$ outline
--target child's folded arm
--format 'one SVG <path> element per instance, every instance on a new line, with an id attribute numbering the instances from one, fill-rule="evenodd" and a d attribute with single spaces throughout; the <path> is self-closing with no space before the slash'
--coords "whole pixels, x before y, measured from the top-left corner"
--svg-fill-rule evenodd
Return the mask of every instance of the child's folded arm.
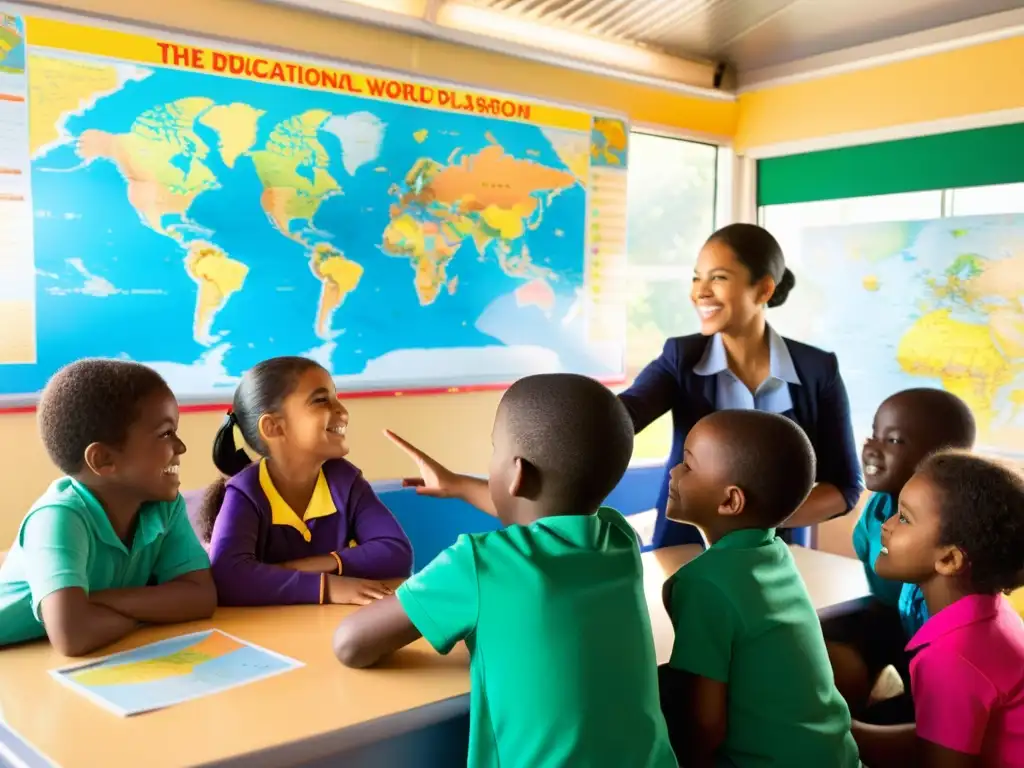
<path id="1" fill-rule="evenodd" d="M 68 657 L 83 656 L 118 640 L 132 632 L 138 625 L 137 621 L 98 603 L 92 602 L 81 587 L 59 589 L 43 598 L 39 610 L 50 641 L 57 651 Z"/>
<path id="2" fill-rule="evenodd" d="M 81 656 L 119 639 L 130 633 L 138 625 L 135 621 L 103 606 L 91 603 L 88 594 L 87 566 L 89 553 L 89 536 L 87 527 L 75 509 L 54 506 L 40 508 L 31 513 L 20 530 L 20 544 L 25 555 L 26 577 L 32 596 L 34 613 L 43 624 L 50 641 L 59 652 L 67 656 Z"/>
<path id="3" fill-rule="evenodd" d="M 259 529 L 258 513 L 253 503 L 235 488 L 229 485 L 215 523 L 211 543 L 212 572 L 221 605 L 244 606 L 299 604 L 317 604 L 322 602 L 324 577 L 321 573 L 299 571 L 277 565 L 271 565 L 260 562 L 256 554 Z"/>
<path id="4" fill-rule="evenodd" d="M 349 500 L 352 526 L 350 533 L 357 543 L 355 547 L 348 548 L 340 545 L 338 554 L 342 562 L 342 574 L 351 577 L 378 579 L 398 578 L 408 576 L 412 568 L 413 554 L 410 542 L 399 524 L 390 511 L 381 501 L 365 479 L 359 477 L 354 483 Z"/>
<path id="5" fill-rule="evenodd" d="M 93 604 L 105 606 L 136 621 L 155 624 L 187 622 L 211 617 L 216 607 L 217 595 L 210 570 L 207 568 L 184 574 L 165 583 L 137 588 L 103 590 L 93 594 L 90 599 Z"/>
<path id="6" fill-rule="evenodd" d="M 217 605 L 217 593 L 210 570 L 209 557 L 199 542 L 189 521 L 183 499 L 179 496 L 168 523 L 166 534 L 161 541 L 153 572 L 157 585 L 135 588 L 106 590 L 92 594 L 92 602 L 103 605 L 140 622 L 153 623 L 176 623 L 203 619 L 211 617 Z"/>

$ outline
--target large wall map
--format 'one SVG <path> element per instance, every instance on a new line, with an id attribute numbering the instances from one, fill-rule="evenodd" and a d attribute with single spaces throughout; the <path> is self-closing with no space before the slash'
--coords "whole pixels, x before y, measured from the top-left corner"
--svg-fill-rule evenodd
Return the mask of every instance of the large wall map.
<path id="1" fill-rule="evenodd" d="M 31 401 L 57 367 L 83 356 L 124 357 L 160 369 L 183 400 L 223 400 L 243 371 L 265 357 L 286 354 L 309 355 L 329 367 L 343 390 L 368 392 L 497 384 L 538 371 L 571 370 L 612 381 L 623 376 L 624 310 L 621 303 L 628 127 L 620 118 L 453 87 L 178 39 L 163 39 L 66 20 L 2 13 L 0 29 L 0 396 L 7 405 Z"/>

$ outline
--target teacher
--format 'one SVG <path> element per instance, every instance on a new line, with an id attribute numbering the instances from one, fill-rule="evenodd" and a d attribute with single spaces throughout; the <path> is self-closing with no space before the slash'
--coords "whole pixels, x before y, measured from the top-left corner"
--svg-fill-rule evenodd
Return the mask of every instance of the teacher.
<path id="1" fill-rule="evenodd" d="M 697 421 L 716 410 L 753 409 L 785 415 L 801 426 L 809 437 L 817 458 L 816 484 L 807 499 L 786 523 L 783 539 L 793 541 L 793 529 L 813 525 L 844 514 L 855 506 L 863 486 L 850 418 L 848 398 L 835 354 L 779 336 L 766 321 L 765 309 L 782 305 L 795 284 L 794 274 L 786 267 L 781 247 L 768 231 L 753 224 L 735 223 L 714 232 L 699 252 L 689 296 L 700 319 L 700 333 L 667 339 L 660 357 L 646 366 L 620 398 L 631 415 L 637 434 L 668 411 L 672 411 L 673 442 L 657 501 L 657 517 L 652 543 L 654 548 L 702 541 L 698 532 L 693 526 L 666 521 L 669 470 L 681 462 L 686 437 Z"/>

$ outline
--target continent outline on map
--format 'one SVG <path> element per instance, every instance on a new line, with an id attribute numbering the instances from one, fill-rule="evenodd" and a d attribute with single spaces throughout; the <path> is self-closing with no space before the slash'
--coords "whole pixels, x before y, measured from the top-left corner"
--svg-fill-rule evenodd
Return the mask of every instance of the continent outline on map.
<path id="1" fill-rule="evenodd" d="M 457 297 L 445 306 L 472 308 L 462 325 L 465 350 L 521 346 L 523 355 L 535 343 L 514 324 L 506 337 L 503 315 L 518 308 L 537 307 L 550 319 L 565 301 L 581 302 L 584 289 L 572 287 L 587 274 L 586 260 L 565 264 L 555 237 L 562 238 L 575 259 L 577 238 L 585 243 L 585 222 L 548 231 L 552 218 L 585 209 L 589 162 L 588 133 L 532 126 L 523 135 L 501 122 L 490 124 L 508 145 L 507 149 L 478 123 L 487 143 L 466 126 L 411 128 L 400 146 L 389 140 L 387 152 L 406 153 L 408 142 L 424 145 L 419 172 L 391 186 L 399 214 L 389 218 L 376 198 L 418 152 L 376 163 L 388 125 L 405 126 L 392 112 L 334 108 L 326 97 L 314 97 L 308 110 L 295 100 L 282 107 L 240 88 L 233 92 L 191 85 L 198 74 L 185 72 L 180 85 L 157 66 L 138 81 L 126 76 L 63 108 L 54 124 L 61 125 L 59 142 L 40 142 L 37 162 L 58 146 L 70 145 L 45 163 L 33 163 L 33 172 L 71 172 L 94 163 L 115 167 L 117 176 L 101 168 L 83 178 L 100 190 L 120 176 L 126 198 L 145 229 L 175 243 L 182 271 L 195 286 L 192 338 L 207 349 L 191 364 L 176 355 L 150 361 L 177 376 L 201 363 L 221 388 L 231 381 L 223 356 L 231 349 L 231 364 L 263 341 L 237 332 L 239 304 L 218 323 L 219 315 L 248 284 L 281 297 L 282 306 L 296 306 L 287 293 L 300 289 L 306 302 L 306 281 L 292 282 L 295 248 L 280 248 L 288 278 L 275 285 L 275 253 L 248 264 L 230 254 L 256 253 L 244 237 L 232 232 L 213 211 L 229 200 L 247 213 L 260 207 L 274 231 L 303 250 L 299 256 L 320 288 L 309 326 L 324 345 L 314 349 L 340 377 L 359 375 L 336 367 L 332 341 L 347 330 L 339 312 L 363 280 L 364 269 L 371 269 L 372 291 L 394 290 L 376 283 L 377 275 L 395 276 L 395 268 L 365 257 L 365 239 L 350 242 L 335 222 L 375 211 L 373 234 L 384 232 L 375 245 L 385 256 L 406 259 L 414 278 L 402 287 L 423 307 L 445 294 Z M 74 268 L 86 283 L 82 288 L 44 287 L 48 295 L 120 296 L 180 294 L 182 284 L 133 280 L 118 287 L 98 275 L 116 277 L 128 258 L 146 260 L 150 254 L 127 245 L 132 232 L 120 208 L 105 236 L 84 223 L 75 226 L 90 236 L 90 247 L 116 246 L 127 250 L 94 276 L 80 257 Z M 375 197 L 373 207 L 342 200 L 314 222 L 325 202 L 344 193 L 340 168 L 350 177 L 366 166 Z M 368 346 L 357 327 L 354 342 L 346 340 L 357 361 L 382 359 L 375 342 Z M 102 59 L 54 53 L 62 66 L 85 64 L 111 69 Z M 554 200 L 577 184 L 583 191 L 564 211 L 561 204 L 544 220 Z M 571 339 L 587 329 L 561 316 L 556 335 Z M 497 266 L 499 293 L 491 297 L 480 265 Z M 157 247 L 161 270 L 178 268 L 174 250 Z M 121 113 L 104 100 L 130 86 L 132 90 Z M 65 280 L 69 271 L 55 263 L 46 265 L 47 280 Z M 353 312 L 366 312 L 367 293 L 360 291 Z M 82 210 L 87 221 L 100 221 L 96 206 Z M 83 216 L 79 210 L 63 212 L 51 203 L 58 217 Z M 545 323 L 530 313 L 531 335 Z M 571 293 L 554 291 L 560 280 L 569 280 Z M 255 196 L 248 187 L 251 174 L 260 181 Z M 382 326 L 398 322 L 397 310 L 382 320 Z M 161 82 L 139 85 L 157 72 Z M 460 272 L 449 266 L 459 253 Z M 224 189 L 199 206 L 196 200 Z"/>
<path id="2" fill-rule="evenodd" d="M 218 139 L 217 151 L 226 168 L 233 169 L 240 158 L 249 156 L 264 188 L 261 204 L 270 222 L 283 235 L 309 248 L 310 273 L 321 282 L 321 299 L 313 322 L 317 335 L 327 340 L 336 333 L 326 324 L 362 276 L 351 277 L 352 262 L 326 243 L 309 243 L 306 236 L 331 237 L 312 228 L 312 220 L 322 203 L 343 190 L 327 170 L 329 156 L 315 134 L 322 129 L 336 137 L 342 147 L 342 163 L 350 175 L 377 158 L 386 125 L 370 112 L 358 111 L 343 116 L 316 109 L 285 119 L 275 126 L 262 149 L 253 150 L 258 140 L 258 123 L 267 112 L 237 101 L 226 105 L 204 97 L 186 97 L 155 106 L 139 115 L 125 135 L 88 128 L 76 137 L 65 129 L 68 119 L 85 115 L 100 99 L 117 93 L 128 82 L 150 76 L 153 71 L 121 64 L 100 64 L 54 54 L 35 54 L 37 72 L 47 72 L 46 83 L 77 81 L 69 72 L 90 73 L 96 81 L 86 95 L 59 103 L 60 113 L 51 121 L 58 138 L 40 136 L 33 140 L 34 156 L 44 156 L 50 149 L 73 141 L 84 164 L 103 158 L 116 166 L 127 186 L 128 200 L 145 226 L 178 242 L 185 250 L 184 269 L 197 285 L 193 338 L 208 348 L 222 338 L 211 331 L 218 313 L 243 286 L 249 269 L 208 239 L 215 234 L 191 222 L 187 213 L 200 194 L 221 187 L 207 161 L 212 148 L 194 131 L 197 124 L 212 130 Z M 310 181 L 298 171 L 305 164 L 313 170 Z M 42 78 L 37 76 L 37 103 L 49 103 L 38 91 Z M 299 233 L 292 232 L 293 221 L 305 222 Z M 348 265 L 348 273 L 336 273 L 340 263 Z M 44 126 L 47 120 L 36 112 L 36 123 Z M 281 183 L 281 175 L 294 186 Z"/>

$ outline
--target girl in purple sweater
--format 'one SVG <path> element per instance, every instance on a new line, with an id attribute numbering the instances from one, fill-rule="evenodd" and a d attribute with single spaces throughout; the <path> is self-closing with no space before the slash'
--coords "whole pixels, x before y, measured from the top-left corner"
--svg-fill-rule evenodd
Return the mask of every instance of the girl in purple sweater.
<path id="1" fill-rule="evenodd" d="M 197 519 L 200 536 L 209 541 L 213 573 L 221 605 L 367 604 L 392 592 L 381 580 L 409 576 L 413 559 L 411 546 L 401 527 L 354 465 L 343 458 L 350 452 L 347 441 L 348 412 L 339 401 L 331 375 L 314 361 L 299 357 L 278 357 L 261 362 L 245 374 L 234 395 L 232 411 L 216 435 L 213 448 L 214 463 L 226 477 L 209 488 Z M 249 447 L 263 458 L 255 463 L 235 441 L 236 426 Z"/>

